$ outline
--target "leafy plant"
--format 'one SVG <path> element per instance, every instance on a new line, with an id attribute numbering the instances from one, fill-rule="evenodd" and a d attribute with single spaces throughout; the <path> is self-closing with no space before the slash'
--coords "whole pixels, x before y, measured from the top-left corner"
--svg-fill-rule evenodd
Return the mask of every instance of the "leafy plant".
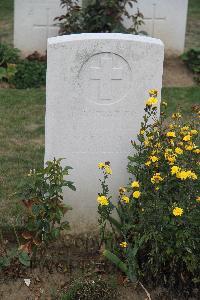
<path id="1" fill-rule="evenodd" d="M 19 62 L 20 58 L 20 53 L 19 49 L 11 47 L 5 44 L 0 43 L 0 67 L 6 67 L 8 63 L 9 64 L 15 64 Z"/>
<path id="2" fill-rule="evenodd" d="M 86 32 L 124 32 L 137 34 L 139 32 L 139 28 L 143 23 L 143 15 L 139 11 L 133 15 L 129 14 L 128 10 L 128 6 L 133 7 L 134 3 L 137 3 L 137 0 L 97 0 L 85 1 L 81 7 L 78 0 L 61 0 L 61 6 L 66 9 L 67 13 L 55 19 L 60 21 L 60 30 L 61 34 L 77 33 Z M 124 17 L 132 20 L 133 25 L 128 29 L 124 27 L 123 22 Z"/>
<path id="3" fill-rule="evenodd" d="M 4 254 L 5 255 L 0 256 L 0 270 L 2 270 L 6 268 L 10 267 L 14 260 L 18 259 L 23 266 L 29 267 L 30 265 L 30 258 L 27 253 L 23 252 L 16 248 L 12 248 L 11 250 L 6 250 Z"/>
<path id="4" fill-rule="evenodd" d="M 0 80 L 7 80 L 5 81 L 10 82 L 15 75 L 16 71 L 16 64 L 7 64 L 7 68 L 1 67 L 0 68 Z"/>
<path id="5" fill-rule="evenodd" d="M 98 167 L 103 171 L 103 180 L 101 180 L 102 191 L 97 197 L 101 238 L 104 239 L 105 247 L 104 256 L 121 269 L 132 282 L 142 278 L 154 284 L 162 284 L 172 288 L 185 285 L 192 286 L 200 280 L 199 267 L 199 261 L 200 242 L 198 230 L 200 223 L 199 217 L 200 209 L 200 183 L 199 179 L 200 169 L 199 156 L 200 152 L 199 145 L 200 138 L 199 133 L 199 123 L 200 113 L 198 105 L 194 109 L 192 121 L 183 120 L 180 110 L 172 114 L 171 119 L 166 119 L 166 102 L 161 103 L 163 110 L 159 119 L 157 105 L 157 90 L 150 90 L 150 96 L 146 103 L 145 112 L 139 133 L 136 141 L 132 141 L 133 155 L 129 156 L 128 171 L 132 178 L 127 186 L 120 188 L 118 202 L 114 206 L 107 183 L 107 179 L 112 173 L 109 163 L 99 163 Z M 113 211 L 117 214 L 117 218 L 112 216 Z M 108 243 L 111 239 L 112 243 Z"/>
<path id="6" fill-rule="evenodd" d="M 15 87 L 21 89 L 39 87 L 45 85 L 46 79 L 46 56 L 41 56 L 37 51 L 27 57 L 27 59 L 20 59 L 20 53 L 19 49 L 10 47 L 5 44 L 0 44 L 0 81 L 5 81 Z"/>
<path id="7" fill-rule="evenodd" d="M 73 182 L 64 180 L 64 176 L 69 175 L 69 171 L 71 167 L 67 166 L 63 168 L 61 164 L 62 159 L 54 159 L 55 160 L 47 162 L 45 167 L 37 172 L 32 169 L 28 175 L 28 182 L 23 186 L 23 190 L 21 194 L 23 199 L 23 203 L 27 209 L 28 215 L 26 230 L 22 233 L 22 237 L 26 242 L 20 246 L 20 250 L 24 253 L 28 253 L 33 261 L 35 258 L 37 249 L 41 247 L 45 249 L 48 244 L 58 238 L 62 230 L 69 229 L 69 225 L 68 221 L 62 221 L 62 219 L 71 208 L 63 203 L 63 198 L 62 191 L 63 187 L 67 187 L 75 191 L 76 189 Z"/>
<path id="8" fill-rule="evenodd" d="M 181 56 L 182 60 L 185 62 L 188 67 L 194 74 L 194 78 L 197 82 L 199 85 L 200 81 L 200 49 L 196 49 L 192 48 L 186 52 Z"/>
<path id="9" fill-rule="evenodd" d="M 20 89 L 31 88 L 36 88 L 45 85 L 46 79 L 46 62 L 31 61 L 27 60 L 23 60 L 21 61 L 16 66 L 16 70 L 15 75 L 10 82 L 15 85 L 16 88 Z"/>

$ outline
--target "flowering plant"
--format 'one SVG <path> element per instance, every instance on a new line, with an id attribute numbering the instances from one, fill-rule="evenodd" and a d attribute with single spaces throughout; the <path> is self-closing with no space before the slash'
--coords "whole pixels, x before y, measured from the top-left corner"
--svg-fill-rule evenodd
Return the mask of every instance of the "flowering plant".
<path id="1" fill-rule="evenodd" d="M 150 97 L 146 102 L 145 110 L 140 131 L 137 136 L 137 141 L 131 141 L 135 153 L 128 157 L 128 171 L 133 177 L 127 186 L 119 188 L 119 197 L 116 205 L 113 204 L 106 181 L 109 175 L 101 163 L 98 168 L 103 169 L 104 178 L 103 183 L 106 187 L 98 197 L 106 197 L 107 201 L 100 201 L 98 210 L 103 221 L 105 231 L 103 237 L 106 236 L 106 225 L 111 224 L 113 239 L 112 247 L 105 243 L 106 249 L 103 254 L 124 271 L 131 281 L 142 277 L 156 284 L 167 284 L 172 287 L 180 283 L 194 283 L 200 280 L 199 269 L 200 260 L 199 256 L 200 248 L 199 235 L 200 217 L 200 184 L 199 177 L 200 165 L 199 156 L 200 152 L 199 145 L 199 126 L 200 112 L 198 107 L 194 108 L 192 120 L 186 121 L 182 116 L 180 110 L 168 118 L 166 113 L 167 103 L 162 102 L 161 106 L 163 110 L 158 118 L 157 100 L 157 90 L 149 90 Z M 117 219 L 111 215 L 114 210 L 117 214 Z"/>

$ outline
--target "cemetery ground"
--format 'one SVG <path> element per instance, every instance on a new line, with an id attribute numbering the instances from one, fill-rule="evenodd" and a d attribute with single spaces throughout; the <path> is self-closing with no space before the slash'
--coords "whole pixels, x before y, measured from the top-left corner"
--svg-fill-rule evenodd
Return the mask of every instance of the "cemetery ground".
<path id="1" fill-rule="evenodd" d="M 0 212 L 1 246 L 0 250 L 2 254 L 4 249 L 9 246 L 16 245 L 17 241 L 14 231 L 16 230 L 20 232 L 23 221 L 24 212 L 21 203 L 15 194 L 21 182 L 25 179 L 30 168 L 37 168 L 42 167 L 44 154 L 44 127 L 45 105 L 45 89 L 39 89 L 18 90 L 14 89 L 0 89 L 0 103 L 1 105 L 0 116 L 1 121 L 0 126 L 1 142 L 0 153 L 0 181 L 1 187 L 0 194 L 1 208 Z M 101 279 L 111 283 L 116 291 L 120 292 L 116 299 L 133 299 L 138 300 L 146 298 L 146 294 L 143 289 L 139 286 L 134 290 L 132 286 L 125 282 L 118 271 L 103 259 L 99 252 L 99 247 L 97 239 L 88 236 L 75 238 L 69 233 L 58 242 L 52 245 L 45 259 L 41 257 L 40 261 L 36 269 L 31 269 L 23 267 L 16 260 L 13 265 L 0 274 L 0 295 L 1 299 L 15 300 L 36 299 L 62 299 L 59 298 L 63 291 L 67 290 L 74 278 L 85 278 L 89 281 Z M 174 112 L 177 106 L 182 106 L 184 117 L 189 117 L 188 112 L 191 106 L 199 104 L 200 89 L 197 85 L 190 87 L 171 87 L 163 88 L 162 93 L 162 99 L 168 102 L 168 114 Z M 148 286 L 152 299 L 169 299 L 166 291 L 160 288 L 153 290 Z M 31 280 L 31 284 L 28 288 L 23 280 L 27 278 Z M 112 294 L 112 287 L 107 287 Z M 116 274 L 114 277 L 108 274 Z"/>
<path id="2" fill-rule="evenodd" d="M 45 88 L 20 90 L 1 87 L 0 92 L 0 135 L 1 139 L 0 154 L 0 203 L 1 207 L 0 214 L 0 255 L 4 253 L 6 248 L 17 244 L 16 230 L 20 232 L 23 221 L 24 210 L 15 193 L 31 168 L 43 167 L 44 147 Z M 148 299 L 147 294 L 140 285 L 135 289 L 127 283 L 118 271 L 103 259 L 99 252 L 99 246 L 96 238 L 88 236 L 74 238 L 70 232 L 60 240 L 51 246 L 45 260 L 42 256 L 36 268 L 31 269 L 21 266 L 17 260 L 3 272 L 0 273 L 0 299 L 4 300 L 47 299 L 60 299 L 60 295 L 69 288 L 74 279 L 79 278 L 84 281 L 82 285 L 87 286 L 86 282 L 94 282 L 98 291 L 98 278 L 102 278 L 101 282 L 111 282 L 111 286 L 100 287 L 107 290 L 107 294 L 111 293 L 114 299 L 129 299 L 133 300 Z M 199 104 L 200 94 L 200 87 L 196 86 L 191 74 L 179 60 L 170 59 L 165 62 L 165 86 L 162 91 L 162 99 L 168 103 L 168 114 L 174 111 L 179 104 L 182 108 L 184 116 L 189 118 L 188 112 L 191 106 Z M 199 0 L 190 0 L 186 40 L 186 49 L 199 45 L 200 15 Z M 3 42 L 12 43 L 13 0 L 0 0 L 0 37 Z M 145 286 L 151 294 L 151 299 L 170 299 L 167 291 L 159 288 L 152 290 L 145 282 Z M 26 285 L 24 279 L 31 279 L 30 286 Z M 199 299 L 194 290 L 194 296 L 189 299 Z M 116 289 L 119 295 L 114 295 L 112 288 Z M 92 294 L 93 290 L 89 288 L 87 292 Z M 180 300 L 184 299 L 180 294 Z M 112 276 L 108 274 L 117 274 Z"/>

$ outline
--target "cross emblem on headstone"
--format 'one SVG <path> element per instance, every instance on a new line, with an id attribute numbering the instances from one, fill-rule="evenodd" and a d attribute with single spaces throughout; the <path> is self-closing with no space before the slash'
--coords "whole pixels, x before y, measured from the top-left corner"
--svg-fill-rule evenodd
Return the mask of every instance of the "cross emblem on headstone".
<path id="1" fill-rule="evenodd" d="M 152 17 L 144 17 L 144 21 L 147 20 L 148 20 L 152 21 L 151 32 L 151 36 L 154 37 L 155 33 L 155 31 L 156 23 L 162 21 L 166 20 L 166 17 L 165 16 L 161 17 L 158 17 L 157 14 L 157 7 L 156 9 L 157 4 L 155 3 L 153 3 L 152 6 Z"/>
<path id="2" fill-rule="evenodd" d="M 113 59 L 108 57 L 101 57 L 100 60 L 100 66 L 98 67 L 90 67 L 90 80 L 98 80 L 99 82 L 99 99 L 104 100 L 112 100 L 112 81 L 119 81 L 123 80 L 123 68 L 113 67 Z"/>
<path id="3" fill-rule="evenodd" d="M 38 28 L 44 29 L 46 32 L 46 41 L 50 36 L 51 38 L 51 29 L 55 29 L 55 25 L 53 24 L 53 20 L 50 13 L 50 8 L 46 8 L 46 22 L 39 24 L 34 24 L 33 27 Z"/>

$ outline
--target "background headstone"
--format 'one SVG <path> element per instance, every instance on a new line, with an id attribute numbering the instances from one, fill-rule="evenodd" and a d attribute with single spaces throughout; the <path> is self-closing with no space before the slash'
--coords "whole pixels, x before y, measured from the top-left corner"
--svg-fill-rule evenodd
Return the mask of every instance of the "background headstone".
<path id="1" fill-rule="evenodd" d="M 77 192 L 65 191 L 65 201 L 74 208 L 69 214 L 73 232 L 97 230 L 97 204 L 96 200 L 98 191 L 101 191 L 99 180 L 101 173 L 97 167 L 99 161 L 110 161 L 113 171 L 112 179 L 110 185 L 115 197 L 119 187 L 128 182 L 128 175 L 126 170 L 127 162 L 127 157 L 132 148 L 130 141 L 135 139 L 138 132 L 144 111 L 145 102 L 148 96 L 148 89 L 155 88 L 161 90 L 162 80 L 164 48 L 160 40 L 132 35 L 104 33 L 100 34 L 80 34 L 59 37 L 48 39 L 47 91 L 45 146 L 45 160 L 62 157 L 67 158 L 64 163 L 73 167 L 70 178 L 76 183 Z"/>
<path id="2" fill-rule="evenodd" d="M 24 55 L 27 55 L 37 51 L 42 54 L 46 53 L 47 45 L 47 38 L 58 35 L 59 27 L 55 25 L 59 22 L 54 20 L 54 18 L 64 13 L 64 10 L 60 6 L 60 0 L 15 0 L 14 19 L 14 46 L 20 49 Z"/>
<path id="3" fill-rule="evenodd" d="M 129 13 L 137 13 L 137 7 L 144 16 L 144 20 L 145 24 L 140 27 L 140 30 L 147 32 L 149 36 L 161 39 L 165 46 L 165 50 L 168 55 L 173 54 L 177 55 L 184 52 L 185 37 L 187 17 L 188 4 L 188 0 L 138 0 L 138 3 L 133 5 L 133 8 L 128 8 Z M 127 27 L 131 25 L 131 21 L 126 19 L 124 23 Z"/>
<path id="4" fill-rule="evenodd" d="M 14 46 L 20 49 L 24 55 L 30 54 L 37 50 L 42 53 L 45 53 L 47 45 L 47 38 L 58 35 L 59 27 L 54 25 L 58 23 L 58 22 L 53 21 L 55 17 L 60 16 L 66 12 L 60 6 L 60 0 L 15 0 L 14 29 Z M 138 0 L 138 4 L 133 3 L 133 10 L 128 6 L 129 13 L 136 13 L 138 7 L 144 15 L 145 24 L 139 29 L 146 31 L 149 36 L 161 39 L 165 45 L 166 54 L 173 54 L 178 55 L 184 51 L 185 34 L 186 26 L 187 14 L 188 0 Z M 131 26 L 131 20 L 124 20 L 124 24 L 129 27 Z M 80 0 L 80 4 L 82 3 L 85 5 L 91 0 Z"/>

